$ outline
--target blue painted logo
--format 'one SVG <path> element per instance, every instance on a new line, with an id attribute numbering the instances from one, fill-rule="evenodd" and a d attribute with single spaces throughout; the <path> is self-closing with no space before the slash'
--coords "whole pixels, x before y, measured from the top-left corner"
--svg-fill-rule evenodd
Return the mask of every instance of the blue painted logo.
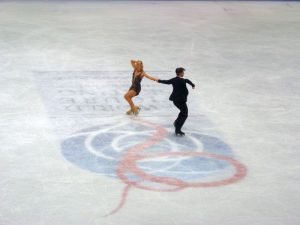
<path id="1" fill-rule="evenodd" d="M 125 153 L 131 148 L 145 141 L 154 134 L 155 130 L 151 127 L 147 126 L 136 120 L 130 120 L 126 121 L 109 121 L 101 125 L 79 131 L 62 142 L 62 151 L 65 158 L 76 165 L 84 169 L 111 177 L 117 177 L 117 168 Z M 188 156 L 174 157 L 163 156 L 161 157 L 152 157 L 142 159 L 136 162 L 137 166 L 146 172 L 159 177 L 169 177 L 188 181 L 205 179 L 216 176 L 220 177 L 227 168 L 232 169 L 230 164 L 223 160 L 213 158 Z M 167 135 L 157 143 L 144 149 L 143 154 L 156 154 L 170 152 L 205 152 L 220 155 L 227 157 L 233 157 L 230 147 L 219 138 L 203 134 L 195 130 L 189 131 L 187 136 L 183 137 L 176 137 L 173 133 L 173 128 L 163 128 L 167 130 Z M 137 179 L 131 174 L 131 179 Z"/>

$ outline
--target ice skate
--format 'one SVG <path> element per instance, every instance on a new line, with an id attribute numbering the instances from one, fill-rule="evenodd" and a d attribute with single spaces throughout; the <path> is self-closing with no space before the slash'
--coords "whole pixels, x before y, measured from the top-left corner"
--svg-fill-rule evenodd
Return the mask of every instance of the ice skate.
<path id="1" fill-rule="evenodd" d="M 127 115 L 132 115 L 133 113 L 133 111 L 131 109 L 127 111 L 126 114 Z"/>
<path id="2" fill-rule="evenodd" d="M 131 112 L 135 115 L 136 117 L 139 113 L 141 109 L 139 106 L 137 106 L 133 108 L 135 109 Z"/>
<path id="3" fill-rule="evenodd" d="M 182 136 L 180 137 L 185 136 L 185 133 L 181 131 L 175 131 L 175 135 L 178 136 Z"/>

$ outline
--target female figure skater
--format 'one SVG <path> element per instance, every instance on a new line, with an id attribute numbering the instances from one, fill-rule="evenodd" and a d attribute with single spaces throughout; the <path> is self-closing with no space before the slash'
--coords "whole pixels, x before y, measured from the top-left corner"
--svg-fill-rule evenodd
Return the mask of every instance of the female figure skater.
<path id="1" fill-rule="evenodd" d="M 130 110 L 128 110 L 126 114 L 130 115 L 131 114 L 137 115 L 139 112 L 140 108 L 133 103 L 132 98 L 138 95 L 140 95 L 139 94 L 141 90 L 141 82 L 144 76 L 145 77 L 156 82 L 158 79 L 151 76 L 144 72 L 143 66 L 143 62 L 139 60 L 131 60 L 131 64 L 134 70 L 132 76 L 132 85 L 124 96 L 125 100 L 128 102 L 130 106 Z"/>

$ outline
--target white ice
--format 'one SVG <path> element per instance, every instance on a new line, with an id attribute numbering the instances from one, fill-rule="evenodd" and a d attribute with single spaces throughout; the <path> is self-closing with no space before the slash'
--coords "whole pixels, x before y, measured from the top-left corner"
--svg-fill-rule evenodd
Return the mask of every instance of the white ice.
<path id="1" fill-rule="evenodd" d="M 300 220 L 300 79 L 300 2 L 136 2 L 58 1 L 0 1 L 0 8 L 0 126 L 1 155 L 0 164 L 0 225 L 205 225 L 300 225 Z M 247 167 L 248 172 L 245 178 L 233 184 L 210 188 L 189 188 L 176 192 L 156 192 L 132 188 L 123 207 L 118 213 L 105 217 L 118 203 L 125 185 L 120 180 L 85 170 L 67 161 L 61 153 L 59 132 L 66 134 L 63 126 L 69 123 L 68 118 L 52 119 L 35 77 L 35 72 L 98 71 L 131 71 L 129 62 L 131 58 L 143 59 L 146 71 L 171 71 L 170 77 L 177 66 L 185 66 L 187 77 L 196 83 L 196 90 L 190 90 L 190 102 L 189 107 L 191 114 L 185 125 L 186 130 L 193 127 L 198 110 L 214 124 L 214 128 L 226 143 L 231 146 L 234 156 Z M 166 107 L 163 122 L 170 123 L 176 111 L 167 100 L 168 96 L 156 92 L 157 99 L 170 105 L 170 110 Z M 83 115 L 77 123 L 81 124 L 97 125 L 97 118 L 88 118 Z M 139 98 L 145 98 L 151 94 L 146 87 L 153 85 L 147 80 L 143 80 L 144 87 Z M 113 112 L 114 116 L 125 113 L 127 104 L 121 100 L 120 109 Z M 141 113 L 140 118 L 147 115 L 153 112 Z M 100 112 L 98 120 L 105 115 Z M 114 144 L 119 146 L 121 141 Z"/>

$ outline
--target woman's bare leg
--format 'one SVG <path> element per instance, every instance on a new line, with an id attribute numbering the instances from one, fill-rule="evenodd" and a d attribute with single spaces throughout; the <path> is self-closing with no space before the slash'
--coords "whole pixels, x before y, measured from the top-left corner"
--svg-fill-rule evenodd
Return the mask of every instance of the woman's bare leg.
<path id="1" fill-rule="evenodd" d="M 130 106 L 132 111 L 134 111 L 136 107 L 135 106 L 132 100 L 132 98 L 136 96 L 136 92 L 133 90 L 129 90 L 124 96 L 125 100 L 129 103 Z"/>

